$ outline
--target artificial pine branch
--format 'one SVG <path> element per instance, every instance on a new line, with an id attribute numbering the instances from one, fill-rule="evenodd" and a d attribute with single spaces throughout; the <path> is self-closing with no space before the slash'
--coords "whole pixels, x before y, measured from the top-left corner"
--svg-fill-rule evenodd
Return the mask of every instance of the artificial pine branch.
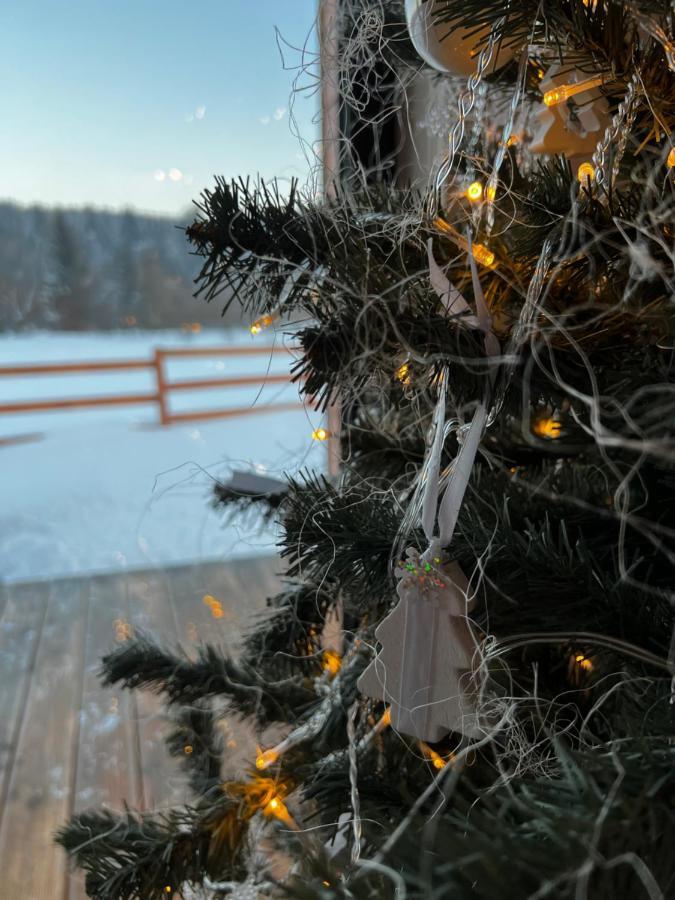
<path id="1" fill-rule="evenodd" d="M 319 586 L 311 584 L 301 584 L 290 587 L 268 600 L 268 608 L 244 639 L 242 649 L 242 662 L 256 667 L 273 681 L 301 673 L 306 676 L 315 677 L 321 675 L 322 665 L 321 634 L 329 611 L 335 607 L 339 594 L 335 587 L 332 591 L 330 583 Z"/>
<path id="2" fill-rule="evenodd" d="M 270 685 L 253 666 L 235 662 L 219 648 L 208 644 L 199 647 L 196 660 L 192 661 L 179 649 L 174 653 L 143 634 L 137 634 L 102 659 L 103 684 L 108 685 L 120 684 L 126 688 L 133 689 L 141 687 L 165 694 L 169 703 L 191 704 L 208 697 L 226 697 L 235 709 L 243 715 L 253 715 L 262 723 L 287 720 L 315 702 L 314 690 L 300 679 L 287 679 Z"/>
<path id="3" fill-rule="evenodd" d="M 282 521 L 281 555 L 288 560 L 288 572 L 291 577 L 302 577 L 318 584 L 325 576 L 339 582 L 343 591 L 352 593 L 357 585 L 365 603 L 391 591 L 386 569 L 399 524 L 399 513 L 388 494 L 374 495 L 366 485 L 338 490 L 323 477 L 307 474 L 302 481 L 291 480 Z"/>
<path id="4" fill-rule="evenodd" d="M 239 880 L 245 872 L 243 854 L 246 825 L 236 814 L 237 806 L 235 800 L 224 798 L 217 804 L 205 810 L 186 809 L 148 815 L 128 811 L 118 814 L 105 810 L 83 812 L 75 816 L 57 835 L 57 840 L 77 865 L 85 871 L 87 894 L 99 900 L 164 900 L 168 896 L 178 895 L 183 885 L 201 885 L 206 878 Z"/>
<path id="5" fill-rule="evenodd" d="M 181 708 L 173 712 L 172 719 L 175 728 L 166 738 L 167 747 L 171 755 L 181 760 L 182 767 L 188 776 L 190 786 L 194 794 L 199 797 L 208 797 L 218 791 L 221 781 L 221 763 L 223 751 L 222 733 L 218 727 L 217 716 L 208 701 L 199 701 L 190 706 Z"/>

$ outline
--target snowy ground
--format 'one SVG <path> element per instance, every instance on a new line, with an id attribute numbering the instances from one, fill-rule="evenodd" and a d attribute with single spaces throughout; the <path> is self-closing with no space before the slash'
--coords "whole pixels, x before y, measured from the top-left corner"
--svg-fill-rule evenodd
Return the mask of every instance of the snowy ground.
<path id="1" fill-rule="evenodd" d="M 321 421 L 317 412 L 303 410 L 274 412 L 158 428 L 156 405 L 144 406 L 0 415 L 0 438 L 31 433 L 43 435 L 29 443 L 0 445 L 0 581 L 46 578 L 82 572 L 101 572 L 241 556 L 273 551 L 274 534 L 251 525 L 244 529 L 223 525 L 223 515 L 208 506 L 213 479 L 226 479 L 232 468 L 254 468 L 277 477 L 305 466 L 324 468 L 326 448 L 311 441 L 311 431 Z M 255 345 L 247 332 L 210 331 L 194 336 L 163 332 L 126 333 L 106 335 L 46 333 L 0 337 L 0 365 L 125 358 L 150 358 L 154 347 L 187 346 Z M 124 372 L 0 378 L 0 402 L 155 390 L 150 373 Z M 173 395 L 170 407 L 176 411 L 292 402 L 298 398 L 295 386 L 268 385 L 261 391 L 258 387 L 187 392 Z M 170 360 L 170 379 L 220 377 L 286 371 L 291 355 Z M 272 338 L 262 334 L 255 341 L 268 343 Z"/>

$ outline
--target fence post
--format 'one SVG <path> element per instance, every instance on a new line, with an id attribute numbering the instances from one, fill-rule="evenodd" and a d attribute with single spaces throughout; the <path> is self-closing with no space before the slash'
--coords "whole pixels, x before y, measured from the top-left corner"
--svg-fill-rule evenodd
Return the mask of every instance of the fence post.
<path id="1" fill-rule="evenodd" d="M 339 32 L 340 0 L 321 0 L 319 7 L 319 31 L 321 74 L 321 103 L 323 192 L 326 199 L 333 199 L 337 196 L 341 178 L 340 146 L 342 137 L 340 127 L 339 52 Z M 329 478 L 335 482 L 339 476 L 341 462 L 340 443 L 341 415 L 340 402 L 337 400 L 327 408 L 327 427 L 329 434 L 327 445 Z"/>
<path id="2" fill-rule="evenodd" d="M 340 471 L 341 459 L 341 444 L 340 440 L 341 426 L 341 407 L 339 401 L 328 405 L 327 412 L 327 429 L 329 434 L 327 442 L 328 466 L 328 472 L 330 480 L 334 482 L 336 481 Z"/>
<path id="3" fill-rule="evenodd" d="M 154 356 L 154 365 L 156 377 L 157 391 L 157 400 L 159 408 L 160 420 L 160 424 L 163 426 L 170 424 L 170 416 L 168 412 L 166 397 L 166 383 L 164 375 L 164 352 L 160 349 L 155 347 Z"/>

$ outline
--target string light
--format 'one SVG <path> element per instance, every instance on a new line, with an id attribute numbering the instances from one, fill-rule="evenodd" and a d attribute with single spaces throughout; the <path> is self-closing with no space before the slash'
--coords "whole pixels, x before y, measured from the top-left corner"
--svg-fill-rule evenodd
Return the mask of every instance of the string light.
<path id="1" fill-rule="evenodd" d="M 556 439 L 560 437 L 562 426 L 560 422 L 552 418 L 541 418 L 535 421 L 532 426 L 533 433 L 540 437 L 552 439 Z"/>
<path id="2" fill-rule="evenodd" d="M 261 771 L 267 768 L 278 760 L 279 755 L 275 749 L 269 749 L 264 751 L 258 747 L 255 765 L 257 769 Z"/>
<path id="3" fill-rule="evenodd" d="M 342 664 L 341 656 L 334 650 L 328 649 L 323 652 L 322 662 L 324 671 L 328 672 L 333 677 L 338 673 Z"/>
<path id="4" fill-rule="evenodd" d="M 221 602 L 211 595 L 209 593 L 203 597 L 203 603 L 209 607 L 212 615 L 214 618 L 219 619 L 224 617 L 224 611 Z"/>
<path id="5" fill-rule="evenodd" d="M 424 754 L 430 761 L 432 763 L 433 767 L 440 771 L 453 759 L 452 755 L 446 760 L 441 756 L 427 744 L 423 741 L 419 741 L 420 748 Z"/>
<path id="6" fill-rule="evenodd" d="M 189 744 L 184 746 L 184 752 L 186 755 L 190 755 L 193 753 L 193 749 L 192 745 L 189 745 Z"/>
<path id="7" fill-rule="evenodd" d="M 260 334 L 263 329 L 268 327 L 273 322 L 273 318 L 270 314 L 266 314 L 259 319 L 254 322 L 250 327 L 250 333 L 254 336 Z"/>
<path id="8" fill-rule="evenodd" d="M 326 441 L 330 436 L 330 432 L 323 427 L 319 427 L 312 432 L 312 439 L 318 441 Z"/>
<path id="9" fill-rule="evenodd" d="M 126 620 L 119 618 L 114 621 L 116 636 L 116 640 L 121 643 L 131 638 L 132 634 L 132 627 Z"/>
<path id="10" fill-rule="evenodd" d="M 675 168 L 675 146 L 670 151 L 667 158 L 667 166 L 670 168 Z"/>
<path id="11" fill-rule="evenodd" d="M 410 369 L 409 365 L 406 361 L 396 370 L 395 375 L 399 382 L 406 386 L 409 385 L 411 381 L 409 373 Z"/>
<path id="12" fill-rule="evenodd" d="M 494 253 L 484 246 L 475 242 L 472 246 L 472 252 L 475 260 L 487 267 L 492 267 L 495 261 L 495 257 Z"/>
<path id="13" fill-rule="evenodd" d="M 578 181 L 583 183 L 589 179 L 594 180 L 596 171 L 594 166 L 588 162 L 584 162 L 578 167 L 577 176 Z"/>
<path id="14" fill-rule="evenodd" d="M 578 83 L 559 86 L 546 92 L 543 96 L 543 102 L 548 107 L 559 105 L 565 102 L 572 97 L 580 93 L 590 90 L 603 84 L 605 79 L 602 75 L 584 80 Z"/>
<path id="15" fill-rule="evenodd" d="M 472 202 L 476 202 L 481 199 L 483 192 L 483 187 L 481 183 L 477 181 L 475 181 L 469 185 L 465 192 L 466 197 Z"/>
<path id="16" fill-rule="evenodd" d="M 273 794 L 262 807 L 262 811 L 264 815 L 270 818 L 274 818 L 291 828 L 297 831 L 298 827 L 294 821 L 282 799 L 278 794 Z"/>
<path id="17" fill-rule="evenodd" d="M 478 202 L 485 196 L 490 201 L 494 200 L 496 193 L 496 189 L 494 186 L 490 185 L 483 189 L 483 185 L 479 182 L 475 181 L 465 190 L 465 196 L 472 202 Z"/>
<path id="18" fill-rule="evenodd" d="M 468 242 L 458 233 L 454 227 L 438 216 L 434 221 L 435 226 L 441 231 L 446 234 L 459 246 L 468 252 Z M 478 243 L 472 243 L 472 255 L 476 261 L 487 267 L 492 268 L 495 263 L 495 257 L 494 253 L 484 246 Z"/>
<path id="19" fill-rule="evenodd" d="M 579 653 L 575 655 L 574 659 L 579 668 L 585 671 L 591 671 L 593 667 L 592 661 L 583 654 Z"/>

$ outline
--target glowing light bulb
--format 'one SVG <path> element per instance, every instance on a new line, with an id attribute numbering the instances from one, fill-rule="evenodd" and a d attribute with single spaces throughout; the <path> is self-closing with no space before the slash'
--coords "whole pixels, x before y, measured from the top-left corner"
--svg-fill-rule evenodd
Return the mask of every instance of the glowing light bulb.
<path id="1" fill-rule="evenodd" d="M 422 740 L 419 743 L 420 748 L 424 754 L 429 760 L 435 769 L 442 770 L 448 763 L 452 761 L 453 757 L 452 755 L 446 760 L 432 748 Z"/>
<path id="2" fill-rule="evenodd" d="M 481 199 L 483 192 L 483 187 L 481 183 L 475 180 L 465 191 L 466 196 L 470 201 L 475 202 Z"/>
<path id="3" fill-rule="evenodd" d="M 132 636 L 132 628 L 129 623 L 122 619 L 116 619 L 114 623 L 116 634 L 116 640 L 121 643 L 131 638 Z"/>
<path id="4" fill-rule="evenodd" d="M 548 107 L 560 104 L 567 99 L 566 95 L 563 89 L 553 89 L 544 93 L 543 100 L 544 104 Z"/>
<path id="5" fill-rule="evenodd" d="M 330 436 L 329 431 L 322 427 L 319 427 L 312 432 L 312 438 L 317 441 L 323 441 L 327 440 Z"/>
<path id="6" fill-rule="evenodd" d="M 273 316 L 266 314 L 259 319 L 254 322 L 250 327 L 250 333 L 254 336 L 260 334 L 263 329 L 268 327 L 274 321 Z"/>
<path id="7" fill-rule="evenodd" d="M 394 376 L 404 385 L 409 385 L 411 380 L 409 373 L 410 368 L 407 362 L 401 365 L 396 371 Z"/>
<path id="8" fill-rule="evenodd" d="M 594 180 L 595 176 L 595 168 L 590 162 L 584 162 L 578 167 L 577 176 L 579 182 L 583 183 L 587 181 L 587 179 Z"/>
<path id="9" fill-rule="evenodd" d="M 545 92 L 543 96 L 543 102 L 548 107 L 559 105 L 574 96 L 604 84 L 604 76 L 596 76 L 574 84 L 562 85 Z"/>
<path id="10" fill-rule="evenodd" d="M 496 186 L 488 186 L 486 189 L 486 196 L 489 201 L 494 201 L 496 194 Z"/>
<path id="11" fill-rule="evenodd" d="M 213 617 L 218 619 L 223 618 L 225 614 L 221 602 L 211 595 L 208 594 L 203 597 L 203 603 L 209 607 Z"/>
<path id="12" fill-rule="evenodd" d="M 262 811 L 265 816 L 275 818 L 291 828 L 297 829 L 297 826 L 290 814 L 286 806 L 278 795 L 274 795 L 263 807 Z"/>
<path id="13" fill-rule="evenodd" d="M 191 755 L 193 753 L 193 749 L 192 745 L 185 745 L 183 749 L 184 749 L 184 753 L 187 755 Z"/>
<path id="14" fill-rule="evenodd" d="M 675 146 L 670 151 L 667 158 L 667 165 L 670 169 L 675 167 Z"/>
<path id="15" fill-rule="evenodd" d="M 322 662 L 324 671 L 328 672 L 333 678 L 339 671 L 342 664 L 340 655 L 334 650 L 326 649 L 323 653 Z"/>
<path id="16" fill-rule="evenodd" d="M 575 655 L 575 661 L 579 667 L 585 671 L 590 671 L 593 669 L 593 665 L 590 659 L 589 659 L 583 654 L 580 653 Z"/>
<path id="17" fill-rule="evenodd" d="M 493 252 L 481 244 L 476 243 L 472 245 L 472 253 L 475 260 L 480 263 L 488 267 L 493 267 L 495 260 L 495 256 Z"/>
<path id="18" fill-rule="evenodd" d="M 279 755 L 274 749 L 270 749 L 263 751 L 258 747 L 255 765 L 258 770 L 263 770 L 278 760 Z"/>
<path id="19" fill-rule="evenodd" d="M 468 242 L 453 226 L 440 217 L 438 217 L 433 221 L 436 228 L 446 234 L 458 246 L 468 252 Z M 495 257 L 494 253 L 484 246 L 475 242 L 472 246 L 472 252 L 475 260 L 485 266 L 492 268 L 495 263 Z"/>
<path id="20" fill-rule="evenodd" d="M 532 430 L 537 436 L 552 439 L 556 439 L 561 435 L 562 426 L 560 422 L 551 418 L 541 418 L 534 422 L 532 426 Z"/>

